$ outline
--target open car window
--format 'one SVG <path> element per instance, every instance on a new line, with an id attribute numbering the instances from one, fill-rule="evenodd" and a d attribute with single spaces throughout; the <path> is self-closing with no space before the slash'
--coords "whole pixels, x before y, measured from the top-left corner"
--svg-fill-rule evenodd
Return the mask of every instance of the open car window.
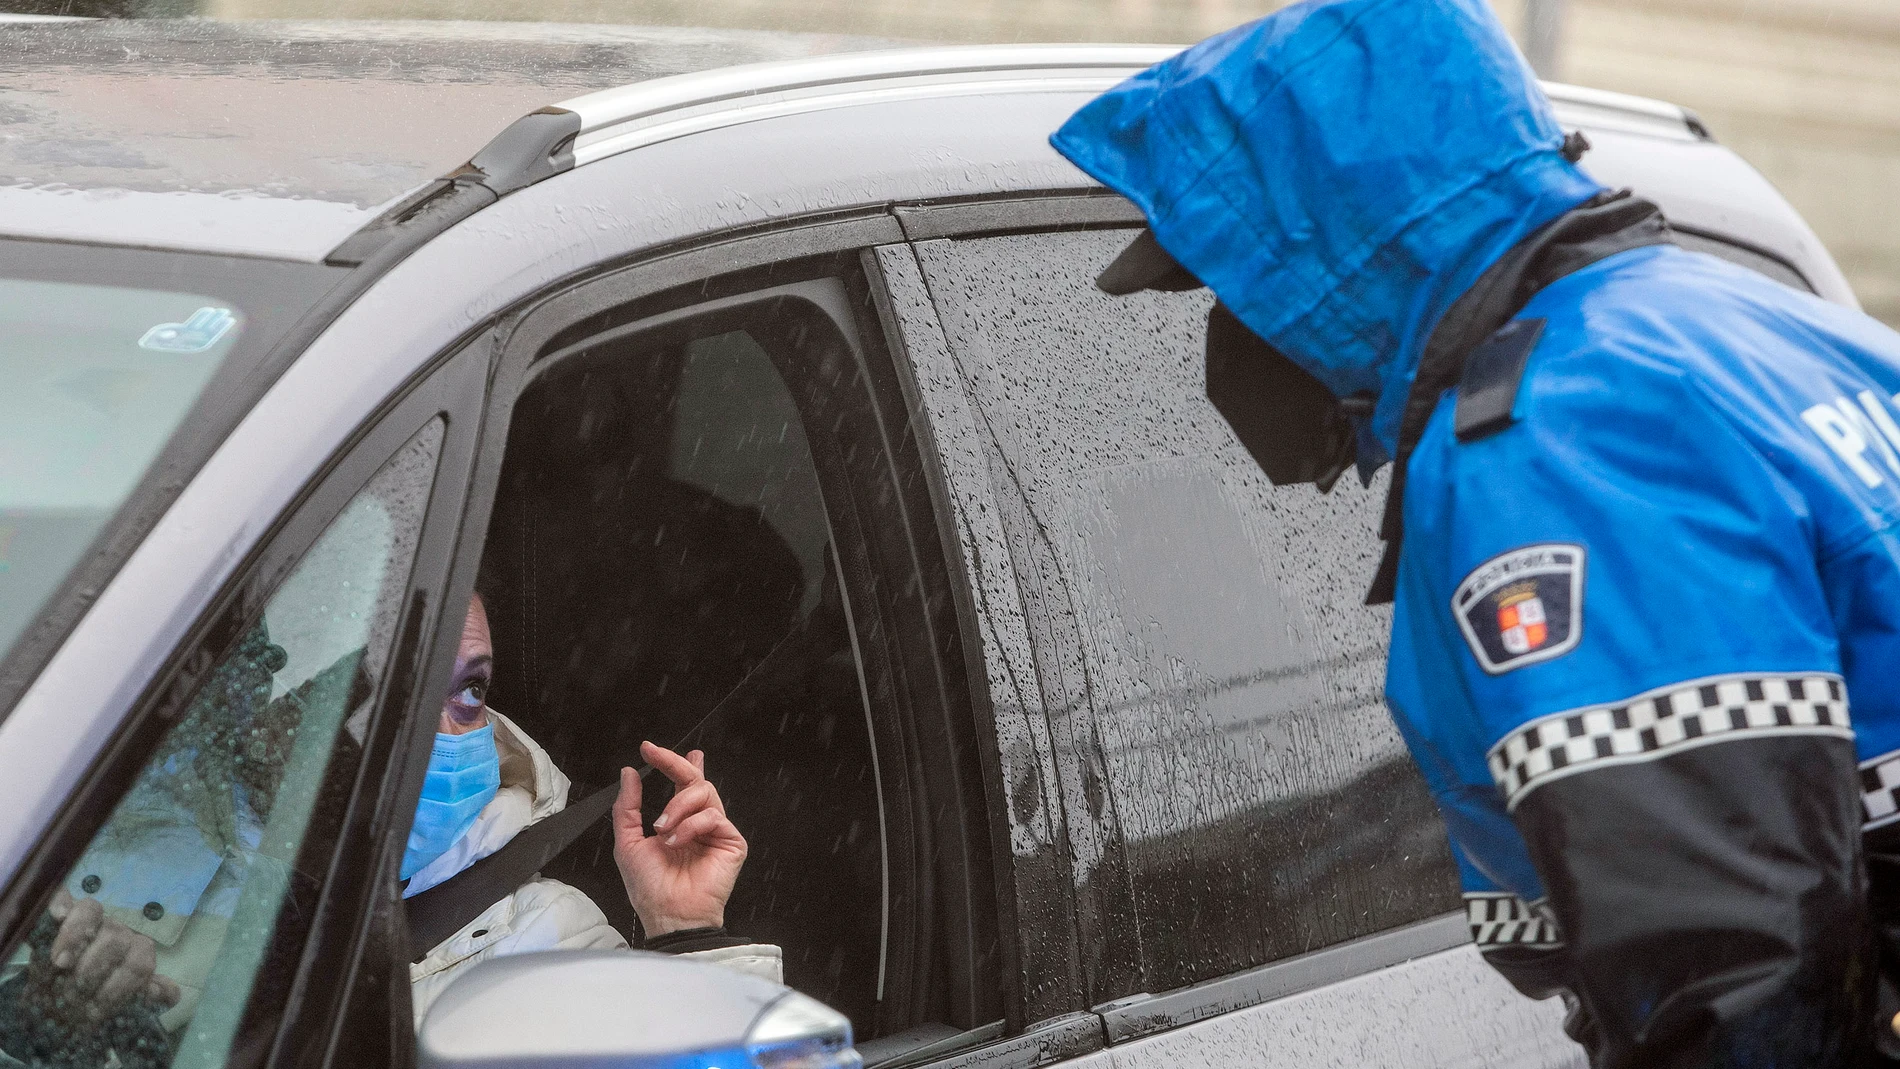
<path id="1" fill-rule="evenodd" d="M 863 1033 L 874 1023 L 884 946 L 884 832 L 870 730 L 825 503 L 804 422 L 764 336 L 719 324 L 657 338 L 613 342 L 565 360 L 535 380 L 516 405 L 480 586 L 494 633 L 497 671 L 489 702 L 543 746 L 580 793 L 612 782 L 622 765 L 638 765 L 641 741 L 705 750 L 707 770 L 751 849 L 726 913 L 729 931 L 784 948 L 786 983 L 845 1011 Z M 586 892 L 622 933 L 638 934 L 603 822 L 543 872 Z M 667 799 L 649 778 L 648 821 Z M 746 698 L 706 716 L 747 679 Z"/>
<path id="2" fill-rule="evenodd" d="M 581 284 L 528 314 L 513 331 L 493 386 L 506 430 L 476 585 L 487 608 L 495 659 L 488 704 L 545 749 L 580 798 L 638 762 L 641 741 L 705 751 L 705 770 L 750 849 L 723 917 L 730 936 L 781 947 L 785 983 L 846 1013 L 870 1063 L 917 1056 L 973 1030 L 1003 1028 L 987 823 L 948 582 L 899 382 L 880 344 L 873 291 L 855 256 L 785 265 L 781 245 L 760 238 L 771 266 L 682 284 L 670 270 L 651 268 L 669 287 L 631 303 L 614 279 Z M 600 824 L 539 871 L 584 892 L 637 947 L 642 936 L 612 856 L 611 830 Z M 659 776 L 647 778 L 646 817 L 652 820 L 671 795 Z"/>

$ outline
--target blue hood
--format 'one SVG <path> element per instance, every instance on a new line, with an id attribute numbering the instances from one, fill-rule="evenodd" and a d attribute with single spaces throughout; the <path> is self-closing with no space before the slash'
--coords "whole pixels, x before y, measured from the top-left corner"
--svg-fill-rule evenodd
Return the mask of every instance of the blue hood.
<path id="1" fill-rule="evenodd" d="M 1310 0 L 1206 41 L 1124 82 L 1078 111 L 1051 139 L 1058 152 L 1141 208 L 1163 248 L 1210 287 L 1241 321 L 1344 397 L 1369 390 L 1380 397 L 1370 430 L 1389 454 L 1394 450 L 1400 413 L 1427 338 L 1451 304 L 1513 244 L 1602 188 L 1561 155 L 1563 135 L 1530 71 L 1483 0 Z"/>

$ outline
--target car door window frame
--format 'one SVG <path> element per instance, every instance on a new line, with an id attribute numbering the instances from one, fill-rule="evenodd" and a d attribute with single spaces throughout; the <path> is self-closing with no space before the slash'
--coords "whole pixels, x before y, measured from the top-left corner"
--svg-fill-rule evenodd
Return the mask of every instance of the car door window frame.
<path id="1" fill-rule="evenodd" d="M 354 978 L 366 909 L 387 862 L 369 860 L 387 853 L 379 833 L 383 782 L 426 689 L 417 686 L 441 658 L 440 591 L 464 501 L 486 368 L 480 358 L 438 361 L 370 416 L 264 535 L 207 606 L 129 710 L 0 895 L 0 923 L 10 955 L 61 881 L 208 677 L 330 525 L 389 461 L 434 419 L 445 423 L 385 670 L 376 682 L 361 760 L 353 771 L 336 833 L 300 847 L 297 870 L 322 874 L 302 935 L 295 945 L 275 945 L 262 969 L 295 969 L 295 977 L 274 1006 L 264 1006 L 255 991 L 243 1012 L 246 1028 L 274 1017 L 265 1042 L 232 1052 L 228 1065 L 299 1063 L 335 1045 L 331 1023 L 351 988 L 334 977 Z"/>
<path id="2" fill-rule="evenodd" d="M 973 756 L 925 762 L 916 758 L 919 735 L 939 742 L 967 707 L 958 635 L 944 590 L 943 564 L 928 560 L 935 551 L 935 522 L 903 511 L 930 507 L 905 460 L 915 463 L 906 407 L 890 370 L 856 251 L 902 238 L 901 226 L 885 211 L 810 220 L 760 233 L 733 235 L 598 272 L 504 318 L 496 333 L 506 339 L 497 364 L 470 515 L 486 517 L 493 507 L 514 399 L 542 372 L 541 358 L 575 346 L 596 347 L 607 334 L 644 337 L 774 300 L 797 302 L 836 330 L 859 363 L 869 398 L 859 430 L 872 447 L 843 468 L 814 431 L 811 435 L 853 622 L 852 631 L 873 708 L 873 732 L 887 808 L 914 796 L 903 819 L 920 819 L 933 808 L 927 801 L 948 794 L 975 792 L 978 801 L 954 805 L 949 827 L 939 838 L 964 856 L 947 867 L 961 899 L 952 959 L 952 998 L 981 1001 L 977 975 L 991 969 L 977 958 L 993 953 L 997 939 L 980 935 L 996 925 L 989 828 L 963 826 L 972 812 L 984 813 L 985 787 Z M 904 975 L 922 964 L 903 959 L 904 933 L 892 931 L 885 960 L 887 1001 L 879 1019 L 903 1019 L 922 1010 L 897 1005 Z M 864 582 L 879 562 L 907 554 L 924 584 Z M 479 560 L 483 524 L 469 523 L 458 560 Z M 901 874 L 893 873 L 887 903 L 917 896 L 918 878 L 907 892 Z M 880 501 L 871 485 L 881 478 L 907 502 Z M 809 426 L 809 399 L 788 380 Z M 972 842 L 981 844 L 981 857 L 966 856 Z M 890 922 L 895 929 L 905 919 L 894 908 Z"/>
<path id="3" fill-rule="evenodd" d="M 448 421 L 437 472 L 379 702 L 365 733 L 365 753 L 342 834 L 344 847 L 332 861 L 331 882 L 312 928 L 327 938 L 307 940 L 299 968 L 299 986 L 280 1026 L 271 1064 L 354 1065 L 377 1061 L 399 1069 L 414 1063 L 414 1035 L 409 982 L 410 949 L 401 909 L 397 876 L 436 729 L 441 690 L 452 673 L 465 615 L 452 593 L 464 579 L 472 585 L 473 565 L 454 554 L 468 511 L 495 340 L 484 330 L 424 369 L 380 418 L 399 427 L 420 416 Z M 298 997 L 328 986 L 328 999 Z"/>

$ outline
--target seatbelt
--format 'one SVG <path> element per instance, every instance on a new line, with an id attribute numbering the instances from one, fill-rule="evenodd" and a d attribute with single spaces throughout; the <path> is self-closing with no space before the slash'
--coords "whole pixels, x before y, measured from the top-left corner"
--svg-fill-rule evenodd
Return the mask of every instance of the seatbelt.
<path id="1" fill-rule="evenodd" d="M 619 789 L 616 783 L 599 789 L 560 812 L 526 827 L 494 854 L 480 860 L 444 882 L 404 900 L 414 959 L 419 963 L 435 945 L 452 936 L 501 899 L 523 885 L 611 810 Z M 802 674 L 801 657 L 814 642 L 816 618 L 784 636 L 751 671 L 674 744 L 675 751 L 685 748 L 713 718 L 764 690 Z M 654 770 L 643 764 L 637 773 L 643 778 Z"/>
<path id="2" fill-rule="evenodd" d="M 460 930 L 503 897 L 524 884 L 611 809 L 618 792 L 618 784 L 598 789 L 582 800 L 524 829 L 494 854 L 480 860 L 444 882 L 403 900 L 413 948 L 422 948 L 413 960 L 420 962 L 428 951 Z M 641 775 L 651 770 L 643 765 Z"/>

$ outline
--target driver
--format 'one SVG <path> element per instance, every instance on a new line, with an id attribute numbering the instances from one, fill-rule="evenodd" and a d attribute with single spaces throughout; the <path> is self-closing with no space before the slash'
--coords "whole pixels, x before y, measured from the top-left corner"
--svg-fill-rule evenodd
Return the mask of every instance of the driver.
<path id="1" fill-rule="evenodd" d="M 484 704 L 494 667 L 487 613 L 478 594 L 469 605 L 449 694 L 442 707 L 428 774 L 400 871 L 405 899 L 442 883 L 501 848 L 528 826 L 566 807 L 570 783 L 545 752 L 516 725 Z M 781 982 L 783 956 L 778 946 L 752 943 L 724 932 L 724 909 L 747 853 L 747 843 L 727 816 L 716 787 L 705 777 L 703 752 L 695 750 L 684 756 L 646 741 L 640 755 L 674 784 L 675 793 L 649 831 L 642 823 L 642 781 L 632 768 L 621 769 L 619 794 L 612 811 L 614 855 L 628 898 L 646 935 L 645 949 L 689 955 Z M 537 876 L 487 909 L 411 966 L 413 1004 L 418 1022 L 441 991 L 474 963 L 492 957 L 552 949 L 625 948 L 629 944 L 585 893 L 557 881 Z"/>
<path id="2" fill-rule="evenodd" d="M 80 1034 L 54 1025 L 59 1021 L 105 1024 L 136 1002 L 156 1017 L 162 1032 L 175 1034 L 192 1018 L 203 981 L 224 942 L 223 924 L 198 916 L 218 909 L 163 913 L 146 906 L 145 922 L 178 927 L 167 947 L 115 917 L 93 895 L 103 882 L 132 883 L 118 874 L 142 868 L 170 879 L 203 856 L 208 899 L 230 898 L 243 886 L 242 872 L 201 845 L 197 820 L 180 818 L 173 780 L 186 779 L 163 760 L 132 791 L 126 829 L 112 825 L 73 873 L 80 894 L 61 889 L 19 960 L 0 973 L 0 1052 L 46 1055 L 61 1064 L 93 1064 L 73 1046 Z M 494 659 L 486 613 L 478 596 L 469 605 L 449 695 L 441 707 L 428 775 L 400 870 L 405 898 L 439 885 L 568 804 L 569 783 L 544 750 L 509 720 L 484 705 Z M 641 756 L 675 785 L 675 794 L 649 831 L 642 822 L 642 782 L 632 769 L 624 769 L 612 816 L 617 866 L 650 950 L 690 955 L 782 983 L 781 948 L 728 935 L 723 928 L 725 906 L 747 853 L 747 843 L 727 817 L 698 750 L 683 756 L 648 742 Z M 486 958 L 544 950 L 629 946 L 596 904 L 576 888 L 538 876 L 501 899 L 410 966 L 416 1022 L 441 991 L 473 964 Z M 283 661 L 260 629 L 250 636 L 214 689 L 245 705 L 269 709 L 269 676 Z M 80 1044 L 89 1050 L 165 1044 L 158 1034 L 111 1034 Z M 254 842 L 259 824 L 239 812 L 228 837 Z M 324 675 L 347 677 L 357 669 L 353 658 Z"/>

